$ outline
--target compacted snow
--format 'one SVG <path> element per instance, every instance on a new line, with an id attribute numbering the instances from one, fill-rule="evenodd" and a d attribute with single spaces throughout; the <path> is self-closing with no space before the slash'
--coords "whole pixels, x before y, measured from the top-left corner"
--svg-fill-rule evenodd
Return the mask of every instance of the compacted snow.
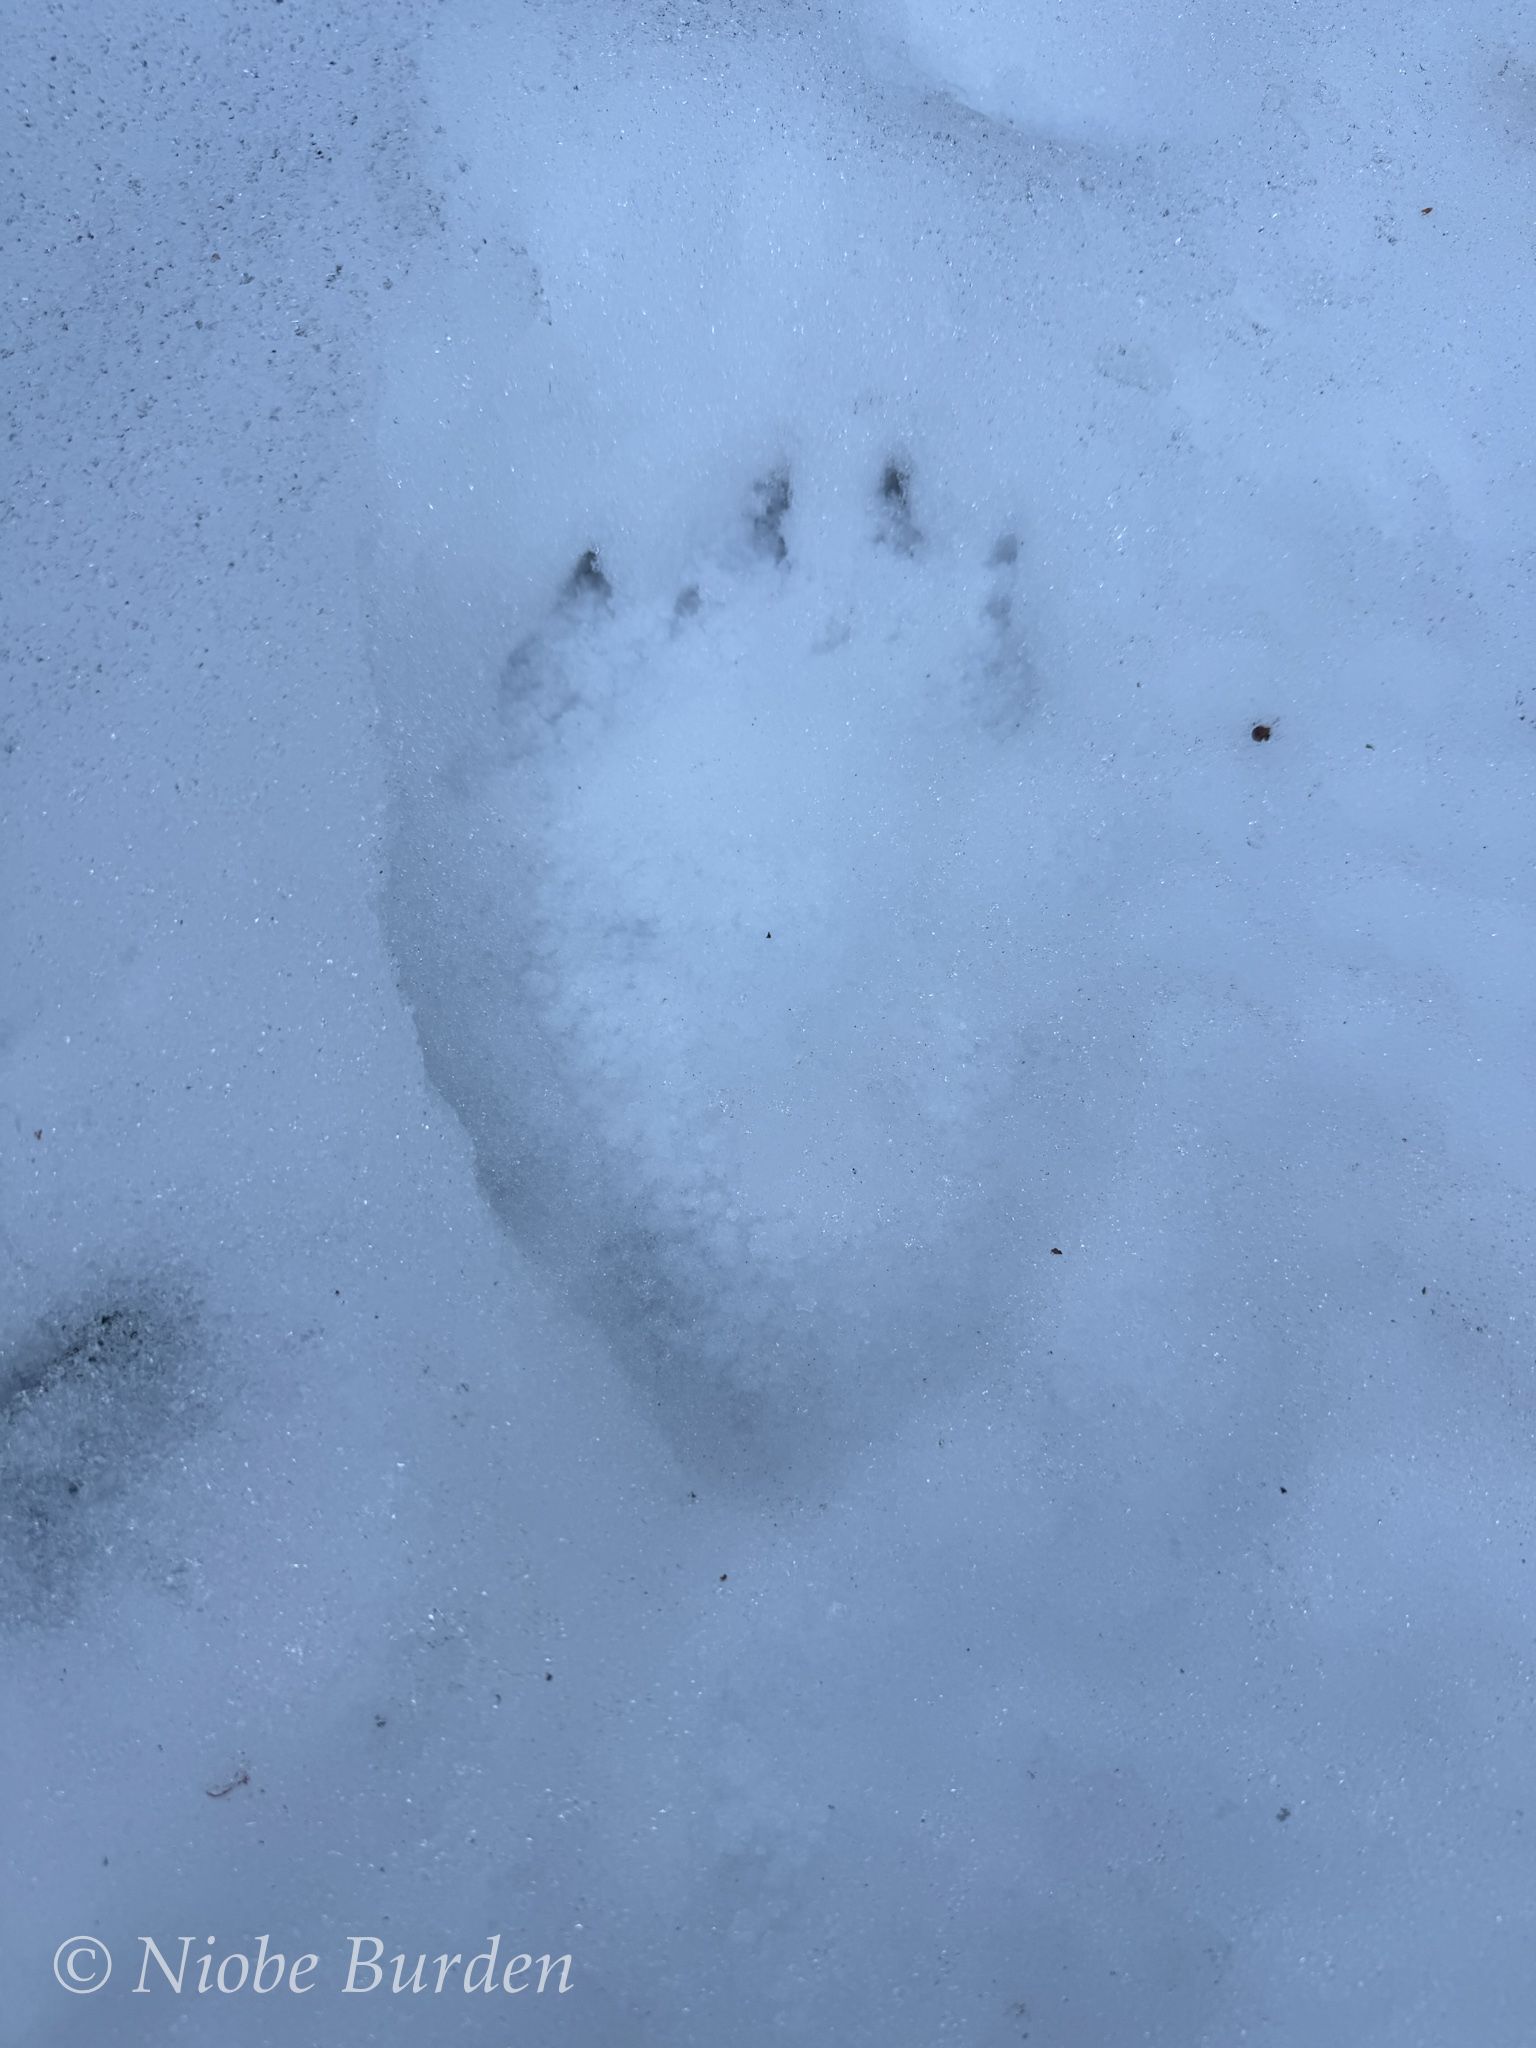
<path id="1" fill-rule="evenodd" d="M 753 2044 L 1516 2048 L 1536 2026 L 1536 1487 L 1532 1467 L 1532 443 L 1525 366 L 1536 199 L 1536 46 L 1522 9 L 1017 0 L 211 1 L 195 9 L 65 0 L 10 16 L 5 138 L 10 512 L 4 557 L 6 920 L 0 943 L 0 1570 L 8 2022 L 30 2042 Z M 570 1954 L 568 1992 L 345 1994 L 348 1941 L 468 1957 Z M 134 1991 L 143 1941 L 253 1951 L 319 1954 L 313 1992 Z M 51 1958 L 83 1934 L 117 1959 L 99 1995 L 61 1990 Z"/>

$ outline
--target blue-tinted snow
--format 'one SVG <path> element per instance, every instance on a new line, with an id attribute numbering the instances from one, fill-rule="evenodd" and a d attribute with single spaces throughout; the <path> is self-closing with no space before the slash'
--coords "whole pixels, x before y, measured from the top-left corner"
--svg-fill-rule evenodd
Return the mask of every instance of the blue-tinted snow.
<path id="1" fill-rule="evenodd" d="M 213 4 L 187 12 L 78 0 L 12 24 L 6 129 L 13 519 L 6 542 L 3 1314 L 6 1998 L 20 2041 L 289 2041 L 296 2019 L 257 2000 L 68 1999 L 47 1970 L 63 1936 L 190 1932 L 340 1952 L 349 1931 L 450 1951 L 498 1930 L 575 1957 L 573 1993 L 516 2006 L 515 2029 L 563 2043 L 1383 2044 L 1524 2043 L 1536 2022 L 1532 1610 L 1530 433 L 1526 392 L 1536 53 L 1520 9 L 1006 6 Z M 332 1984 L 302 2015 L 327 2042 L 509 2039 L 500 2001 L 339 1999 Z"/>

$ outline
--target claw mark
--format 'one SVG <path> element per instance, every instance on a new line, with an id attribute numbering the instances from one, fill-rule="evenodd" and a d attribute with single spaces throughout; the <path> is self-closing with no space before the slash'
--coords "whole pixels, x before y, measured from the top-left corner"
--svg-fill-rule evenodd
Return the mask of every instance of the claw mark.
<path id="1" fill-rule="evenodd" d="M 985 614 L 1001 634 L 1005 633 L 1011 624 L 1013 609 L 1013 578 L 1010 573 L 1016 566 L 1019 553 L 1019 543 L 1014 533 L 1006 532 L 997 539 L 989 559 L 989 565 L 994 572 L 993 588 L 984 605 Z"/>
<path id="2" fill-rule="evenodd" d="M 787 471 L 780 469 L 772 472 L 755 485 L 753 494 L 756 507 L 753 517 L 752 528 L 755 543 L 760 551 L 769 555 L 777 562 L 784 562 L 788 551 L 783 526 L 792 502 L 791 484 Z"/>
<path id="3" fill-rule="evenodd" d="M 879 494 L 884 506 L 880 537 L 903 553 L 912 554 L 922 539 L 913 517 L 910 497 L 911 475 L 909 467 L 894 460 L 887 463 L 880 482 Z"/>
<path id="4" fill-rule="evenodd" d="M 580 556 L 567 582 L 565 595 L 572 599 L 592 598 L 606 603 L 612 598 L 612 585 L 601 567 L 597 551 L 589 548 Z"/>

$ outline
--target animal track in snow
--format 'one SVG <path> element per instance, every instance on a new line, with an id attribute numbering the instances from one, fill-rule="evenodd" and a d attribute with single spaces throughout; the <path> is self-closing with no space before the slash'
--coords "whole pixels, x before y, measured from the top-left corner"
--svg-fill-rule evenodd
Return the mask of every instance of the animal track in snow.
<path id="1" fill-rule="evenodd" d="M 129 1281 L 45 1322 L 0 1354 L 0 1622 L 12 1625 L 64 1619 L 92 1573 L 125 1542 L 135 1488 L 178 1453 L 209 1410 L 195 1311 L 175 1283 Z"/>
<path id="2" fill-rule="evenodd" d="M 860 535 L 824 552 L 798 532 L 795 479 L 777 467 L 745 494 L 740 524 L 677 590 L 634 594 L 610 579 L 600 539 L 579 560 L 545 623 L 505 663 L 493 732 L 458 769 L 457 852 L 409 985 L 430 1071 L 471 1132 L 483 1185 L 509 1228 L 601 1326 L 679 1453 L 726 1485 L 770 1488 L 882 1431 L 922 1390 L 966 1371 L 1017 1295 L 1026 1162 L 1054 1141 L 1022 1078 L 1031 997 L 1041 996 L 1040 931 L 1053 917 L 1027 885 L 1032 863 L 1056 859 L 1061 828 L 1023 794 L 1033 673 L 1020 629 L 1021 550 L 1013 534 L 955 543 L 925 533 L 919 477 L 895 458 L 872 479 Z"/>

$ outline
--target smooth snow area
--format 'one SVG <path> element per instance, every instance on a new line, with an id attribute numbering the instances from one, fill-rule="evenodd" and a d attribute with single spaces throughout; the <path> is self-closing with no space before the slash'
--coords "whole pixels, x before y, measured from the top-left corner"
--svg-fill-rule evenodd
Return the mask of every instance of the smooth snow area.
<path id="1" fill-rule="evenodd" d="M 1528 369 L 1536 168 L 1536 43 L 1524 9 L 1044 0 L 209 1 L 195 9 L 65 0 L 9 15 L 5 129 L 10 511 L 1 577 L 6 924 L 0 942 L 0 1594 L 7 2038 L 27 2043 L 361 2043 L 1044 2048 L 1517 2048 L 1536 2032 L 1536 1435 L 1532 1428 L 1532 440 Z M 574 1959 L 567 1996 L 340 1996 L 348 1934 L 467 1955 L 491 1934 Z M 139 1935 L 253 1945 L 326 1956 L 312 1996 L 133 1997 Z M 90 1932 L 119 1958 L 97 1998 L 58 1989 L 53 1950 Z"/>

